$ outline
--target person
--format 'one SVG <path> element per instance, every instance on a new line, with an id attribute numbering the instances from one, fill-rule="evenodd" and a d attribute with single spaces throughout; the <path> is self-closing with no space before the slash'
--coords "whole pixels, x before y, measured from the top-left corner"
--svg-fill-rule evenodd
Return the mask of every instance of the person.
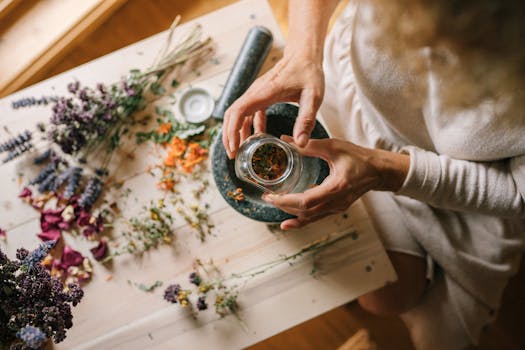
<path id="1" fill-rule="evenodd" d="M 407 326 L 416 349 L 461 349 L 477 343 L 484 327 L 495 318 L 503 291 L 510 277 L 517 272 L 525 241 L 525 88 L 525 2 L 518 0 L 356 0 L 349 2 L 326 38 L 329 19 L 337 4 L 335 0 L 290 0 L 288 41 L 281 60 L 270 70 L 255 81 L 250 87 L 226 112 L 223 127 L 223 142 L 229 157 L 234 157 L 241 142 L 252 132 L 265 131 L 265 107 L 277 102 L 290 101 L 299 103 L 299 112 L 292 135 L 282 137 L 297 146 L 304 155 L 323 158 L 330 165 L 330 174 L 321 185 L 297 194 L 262 196 L 267 202 L 295 216 L 281 224 L 282 229 L 294 229 L 346 209 L 357 199 L 362 200 L 397 272 L 398 282 L 358 298 L 361 306 L 374 313 L 400 315 Z M 332 138 L 321 140 L 308 139 L 319 110 Z"/>

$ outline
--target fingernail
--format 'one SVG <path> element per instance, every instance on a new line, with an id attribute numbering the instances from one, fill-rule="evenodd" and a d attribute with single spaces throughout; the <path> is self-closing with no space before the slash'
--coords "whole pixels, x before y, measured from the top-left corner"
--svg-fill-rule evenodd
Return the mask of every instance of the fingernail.
<path id="1" fill-rule="evenodd" d="M 306 133 L 302 132 L 304 133 L 299 134 L 299 136 L 297 138 L 297 144 L 301 147 L 305 146 L 306 145 L 308 141 L 308 137 Z"/>
<path id="2" fill-rule="evenodd" d="M 232 140 L 230 140 L 229 143 L 229 151 L 232 155 L 233 153 L 233 152 L 235 149 L 235 142 Z"/>

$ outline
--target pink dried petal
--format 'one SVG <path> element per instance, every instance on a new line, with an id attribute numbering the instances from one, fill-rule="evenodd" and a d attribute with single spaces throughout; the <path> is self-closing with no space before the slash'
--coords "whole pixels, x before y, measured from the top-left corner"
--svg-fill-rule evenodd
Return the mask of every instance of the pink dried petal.
<path id="1" fill-rule="evenodd" d="M 41 227 L 42 231 L 47 231 L 55 229 L 57 229 L 57 225 L 53 224 L 49 224 L 51 223 L 44 221 L 42 218 L 41 220 Z"/>
<path id="2" fill-rule="evenodd" d="M 61 231 L 57 229 L 51 229 L 44 231 L 37 235 L 42 241 L 59 240 L 61 237 Z"/>
<path id="3" fill-rule="evenodd" d="M 0 239 L 5 240 L 6 238 L 6 231 L 1 228 L 0 229 Z"/>
<path id="4" fill-rule="evenodd" d="M 80 252 L 73 250 L 70 246 L 66 245 L 63 252 L 61 260 L 62 264 L 61 264 L 63 268 L 67 270 L 69 267 L 74 266 L 78 266 L 78 265 L 82 264 L 84 258 Z"/>
<path id="5" fill-rule="evenodd" d="M 90 250 L 92 253 L 94 258 L 98 261 L 102 260 L 106 256 L 107 252 L 107 244 L 105 240 L 101 239 L 96 247 L 90 249 Z"/>
<path id="6" fill-rule="evenodd" d="M 83 230 L 82 234 L 87 238 L 89 238 L 95 234 L 95 227 L 91 225 L 89 225 Z"/>
<path id="7" fill-rule="evenodd" d="M 71 224 L 68 222 L 64 221 L 57 224 L 58 228 L 60 228 L 62 230 L 69 230 L 71 228 Z"/>
<path id="8" fill-rule="evenodd" d="M 55 209 L 49 209 L 42 211 L 42 215 L 47 215 L 58 216 L 60 217 L 64 209 L 65 208 L 57 208 Z"/>
<path id="9" fill-rule="evenodd" d="M 32 191 L 28 188 L 26 187 L 25 186 L 19 195 L 19 198 L 24 198 L 31 197 L 32 195 Z"/>
<path id="10" fill-rule="evenodd" d="M 99 215 L 97 218 L 95 225 L 96 225 L 96 231 L 99 233 L 103 232 L 105 228 L 104 223 L 104 219 L 102 215 Z"/>
<path id="11" fill-rule="evenodd" d="M 85 226 L 90 224 L 91 216 L 92 215 L 85 211 L 81 211 L 77 219 L 77 224 L 80 226 Z"/>
<path id="12" fill-rule="evenodd" d="M 47 214 L 43 216 L 43 220 L 48 223 L 51 224 L 58 224 L 58 223 L 63 221 L 63 218 L 60 216 L 48 214 Z"/>

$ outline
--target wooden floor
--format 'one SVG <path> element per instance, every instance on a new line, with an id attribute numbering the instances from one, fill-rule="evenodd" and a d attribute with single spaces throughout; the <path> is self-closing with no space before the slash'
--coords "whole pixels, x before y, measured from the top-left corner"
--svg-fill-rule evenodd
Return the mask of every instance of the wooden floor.
<path id="1" fill-rule="evenodd" d="M 128 0 L 122 7 L 81 43 L 63 57 L 47 71 L 33 78 L 30 83 L 36 82 L 72 68 L 166 29 L 177 14 L 181 14 L 186 21 L 234 2 L 230 0 L 215 0 L 211 1 L 197 0 L 186 1 L 176 0 Z M 351 304 L 338 308 L 253 346 L 250 350 L 291 349 L 335 349 L 358 330 L 362 328 L 368 329 L 380 349 L 399 350 L 412 350 L 407 330 L 397 318 L 383 318 L 370 315 L 364 311 L 355 303 Z M 503 309 L 497 323 L 488 329 L 479 348 L 485 350 L 507 349 L 511 350 L 525 349 L 525 336 L 522 313 L 525 309 L 525 265 L 523 265 L 519 276 L 514 279 L 505 294 Z M 285 0 L 269 0 L 282 28 L 286 33 L 286 23 L 287 9 Z M 275 310 L 276 317 L 287 310 Z"/>

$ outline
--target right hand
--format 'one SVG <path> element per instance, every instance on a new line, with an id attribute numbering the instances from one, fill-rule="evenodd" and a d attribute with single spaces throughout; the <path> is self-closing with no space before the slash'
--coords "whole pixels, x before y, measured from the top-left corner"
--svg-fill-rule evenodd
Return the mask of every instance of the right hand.
<path id="1" fill-rule="evenodd" d="M 266 128 L 266 119 L 265 110 L 269 105 L 279 102 L 299 102 L 299 113 L 294 126 L 293 135 L 295 143 L 300 147 L 305 146 L 315 125 L 315 118 L 324 94 L 324 76 L 320 60 L 312 59 L 305 55 L 289 53 L 285 50 L 283 58 L 270 70 L 255 81 L 244 94 L 231 105 L 225 113 L 222 138 L 224 146 L 230 159 L 234 158 L 240 144 L 245 139 L 251 134 L 252 123 L 255 132 L 264 132 Z"/>

